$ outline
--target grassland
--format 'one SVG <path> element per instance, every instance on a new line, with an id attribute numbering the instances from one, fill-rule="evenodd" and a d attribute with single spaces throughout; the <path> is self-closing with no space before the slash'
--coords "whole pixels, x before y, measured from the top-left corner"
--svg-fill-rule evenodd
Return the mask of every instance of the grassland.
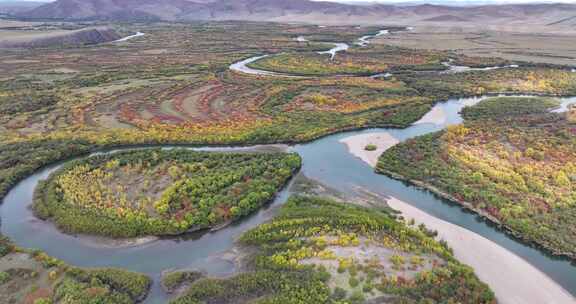
<path id="1" fill-rule="evenodd" d="M 435 303 L 494 303 L 495 299 L 489 288 L 478 280 L 471 269 L 458 263 L 452 256 L 450 249 L 433 239 L 430 232 L 423 228 L 411 227 L 395 218 L 389 213 L 355 206 L 317 197 L 296 196 L 289 199 L 275 219 L 245 233 L 241 239 L 242 244 L 257 248 L 257 254 L 250 257 L 250 271 L 228 279 L 201 279 L 193 283 L 184 295 L 171 303 L 363 303 L 367 300 L 376 299 L 396 303 L 428 302 Z"/>
<path id="2" fill-rule="evenodd" d="M 199 152 L 176 150 L 150 150 L 134 151 L 94 157 L 69 163 L 36 188 L 34 208 L 35 212 L 40 218 L 53 220 L 64 232 L 92 234 L 118 238 L 179 234 L 189 231 L 218 227 L 247 215 L 273 199 L 276 193 L 300 167 L 300 158 L 294 154 L 272 153 L 233 153 Z"/>
<path id="3" fill-rule="evenodd" d="M 394 36 L 378 38 L 373 43 L 418 49 L 445 50 L 455 50 L 458 54 L 476 57 L 498 57 L 506 60 L 549 64 L 566 65 L 573 66 L 576 55 L 572 42 L 573 34 L 569 31 L 549 31 L 545 29 L 530 28 L 526 23 L 526 27 L 518 26 L 500 26 L 496 28 L 489 29 L 483 26 L 462 27 L 461 25 L 448 26 L 427 24 L 422 26 L 418 26 L 416 31 L 400 33 Z"/>
<path id="4" fill-rule="evenodd" d="M 472 209 L 494 222 L 501 224 L 512 233 L 528 241 L 542 246 L 559 255 L 576 257 L 576 242 L 571 224 L 575 210 L 574 203 L 575 150 L 573 113 L 549 113 L 549 109 L 558 105 L 557 101 L 551 99 L 531 98 L 496 98 L 485 100 L 473 107 L 464 109 L 465 123 L 442 132 L 424 136 L 393 147 L 381 156 L 376 171 L 414 182 Z"/>

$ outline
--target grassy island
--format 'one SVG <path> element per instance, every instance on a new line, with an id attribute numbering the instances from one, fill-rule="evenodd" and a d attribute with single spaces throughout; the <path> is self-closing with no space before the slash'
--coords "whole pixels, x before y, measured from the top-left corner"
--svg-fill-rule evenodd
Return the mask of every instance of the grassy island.
<path id="1" fill-rule="evenodd" d="M 0 54 L 5 74 L 0 82 L 0 198 L 19 181 L 41 167 L 60 160 L 98 150 L 117 146 L 163 144 L 227 145 L 304 142 L 344 130 L 372 127 L 406 127 L 421 118 L 436 102 L 452 97 L 504 92 L 521 94 L 576 95 L 576 74 L 564 68 L 545 66 L 527 66 L 461 73 L 420 72 L 447 68 L 441 64 L 450 58 L 456 63 L 477 66 L 503 65 L 508 63 L 496 58 L 466 57 L 449 52 L 400 48 L 373 43 L 365 47 L 354 47 L 330 60 L 329 56 L 315 53 L 326 46 L 313 41 L 347 42 L 350 46 L 363 35 L 378 33 L 379 28 L 350 26 L 319 28 L 315 26 L 260 23 L 209 22 L 200 24 L 137 24 L 137 30 L 148 34 L 124 44 L 105 44 L 82 49 L 72 47 L 32 49 L 27 52 L 5 52 Z M 300 73 L 314 72 L 315 76 L 307 78 L 274 77 L 248 74 L 230 70 L 233 63 L 261 54 L 279 54 L 253 63 L 274 65 Z M 393 72 L 389 77 L 359 77 L 384 70 Z M 300 42 L 293 38 L 304 36 L 309 42 Z M 292 64 L 295 57 L 304 57 L 296 64 Z M 328 75 L 351 73 L 350 77 Z"/>
<path id="2" fill-rule="evenodd" d="M 319 197 L 296 196 L 289 199 L 275 219 L 245 233 L 240 240 L 243 245 L 256 248 L 256 254 L 249 258 L 250 271 L 228 279 L 214 279 L 206 278 L 195 281 L 183 296 L 173 301 L 174 304 L 221 303 L 361 303 L 371 299 L 386 300 L 391 303 L 495 303 L 494 295 L 486 285 L 481 283 L 470 268 L 459 263 L 446 245 L 434 240 L 431 232 L 422 227 L 411 227 L 386 212 L 337 202 Z"/>
<path id="3" fill-rule="evenodd" d="M 95 234 L 117 238 L 153 235 L 171 235 L 223 225 L 251 213 L 273 199 L 275 195 L 299 169 L 301 161 L 298 155 L 283 153 L 246 153 L 198 152 L 182 149 L 167 150 L 147 149 L 96 156 L 71 162 L 56 172 L 36 189 L 34 208 L 37 215 L 55 222 L 59 228 L 69 233 Z"/>
<path id="4" fill-rule="evenodd" d="M 563 113 L 550 113 L 550 109 L 558 106 L 557 100 L 544 98 L 490 98 L 462 111 L 465 120 L 464 124 L 450 127 L 445 131 L 424 136 L 405 142 L 385 152 L 380 158 L 377 171 L 398 178 L 412 181 L 479 213 L 494 222 L 502 224 L 515 235 L 546 248 L 556 254 L 576 258 L 576 240 L 572 224 L 576 215 L 575 201 L 576 189 L 576 144 L 574 133 L 576 126 L 573 112 Z"/>
<path id="5" fill-rule="evenodd" d="M 440 63 L 446 60 L 449 53 L 445 52 L 407 49 L 388 46 L 371 45 L 366 47 L 353 47 L 344 52 L 338 52 L 332 59 L 330 54 L 322 54 L 314 52 L 302 52 L 284 53 L 263 58 L 248 65 L 253 68 L 275 72 L 306 76 L 356 75 L 372 75 L 386 71 L 407 69 L 420 70 L 442 70 L 447 68 Z"/>

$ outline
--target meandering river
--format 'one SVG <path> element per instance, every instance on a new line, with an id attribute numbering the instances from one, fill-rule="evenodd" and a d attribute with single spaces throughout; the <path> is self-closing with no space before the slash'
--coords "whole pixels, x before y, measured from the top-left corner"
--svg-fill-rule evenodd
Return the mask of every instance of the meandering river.
<path id="1" fill-rule="evenodd" d="M 29 209 L 37 183 L 58 168 L 62 164 L 55 164 L 45 168 L 25 179 L 9 192 L 0 208 L 1 226 L 2 232 L 20 246 L 28 248 L 38 248 L 73 265 L 88 267 L 118 267 L 150 274 L 156 282 L 146 303 L 164 303 L 167 298 L 158 285 L 161 272 L 168 269 L 183 268 L 195 268 L 204 270 L 213 275 L 225 275 L 234 272 L 234 264 L 217 256 L 233 248 L 235 239 L 243 232 L 271 218 L 276 207 L 284 202 L 291 193 L 290 185 L 281 192 L 272 204 L 244 220 L 219 231 L 196 235 L 185 238 L 163 239 L 139 246 L 119 248 L 100 246 L 83 238 L 62 234 L 51 224 L 36 219 Z M 373 172 L 372 168 L 349 152 L 346 146 L 339 141 L 343 138 L 376 131 L 385 131 L 401 141 L 431 132 L 440 130 L 448 125 L 462 122 L 459 113 L 463 106 L 479 102 L 478 98 L 448 100 L 436 105 L 434 111 L 441 109 L 447 118 L 441 124 L 427 123 L 417 124 L 405 129 L 390 129 L 386 128 L 347 132 L 325 137 L 310 143 L 292 146 L 289 150 L 299 153 L 303 159 L 302 173 L 332 188 L 352 193 L 359 187 L 384 196 L 393 196 L 437 218 L 472 231 L 496 243 L 529 262 L 571 293 L 576 295 L 576 268 L 568 261 L 553 258 L 508 236 L 455 205 L 442 200 L 427 192 L 408 186 L 401 182 Z M 246 150 L 250 148 L 204 148 L 203 150 L 222 151 Z M 576 103 L 576 98 L 563 98 L 563 104 Z M 496 268 L 499 261 L 494 261 Z"/>
<path id="2" fill-rule="evenodd" d="M 247 58 L 247 59 L 232 64 L 229 68 L 234 71 L 254 75 L 288 77 L 301 77 L 285 73 L 281 73 L 257 69 L 249 68 L 249 64 L 272 55 L 270 54 Z M 340 52 L 348 50 L 350 46 L 346 43 L 318 42 L 319 43 L 333 44 L 335 46 L 329 50 L 317 52 L 319 54 L 328 54 L 333 61 L 338 52 Z M 368 45 L 371 39 L 391 33 L 387 30 L 381 30 L 377 33 L 372 35 L 367 35 L 360 38 L 358 40 L 355 44 L 364 47 Z M 293 39 L 298 42 L 310 42 L 303 36 L 299 36 Z"/>
<path id="3" fill-rule="evenodd" d="M 131 247 L 110 247 L 99 245 L 84 237 L 76 237 L 60 233 L 53 225 L 36 219 L 29 209 L 37 183 L 63 164 L 53 164 L 33 174 L 18 184 L 8 193 L 0 207 L 1 231 L 21 247 L 42 249 L 49 254 L 73 265 L 85 267 L 118 267 L 151 275 L 155 282 L 146 303 L 164 303 L 169 299 L 159 286 L 160 275 L 164 270 L 186 268 L 203 270 L 212 275 L 227 275 L 234 272 L 234 264 L 221 255 L 234 248 L 234 241 L 245 231 L 272 218 L 277 207 L 287 200 L 292 191 L 291 184 L 279 194 L 273 203 L 241 221 L 218 231 L 178 238 L 163 239 Z M 433 217 L 473 232 L 495 243 L 528 262 L 572 294 L 576 296 L 576 268 L 568 261 L 551 257 L 542 252 L 512 238 L 481 220 L 475 215 L 464 211 L 456 205 L 440 199 L 426 191 L 420 190 L 393 179 L 375 173 L 371 167 L 351 154 L 341 140 L 346 137 L 378 131 L 387 132 L 400 141 L 443 129 L 448 125 L 460 123 L 462 119 L 459 113 L 464 106 L 477 103 L 481 98 L 462 98 L 438 103 L 432 111 L 441 111 L 446 117 L 439 123 L 432 122 L 415 124 L 405 129 L 394 129 L 384 128 L 345 132 L 325 137 L 309 143 L 291 146 L 288 150 L 299 153 L 303 160 L 302 173 L 330 187 L 345 192 L 354 193 L 359 187 L 382 196 L 392 196 Z M 242 151 L 252 147 L 233 148 L 194 148 L 212 151 Z M 576 103 L 576 98 L 562 98 L 564 110 L 569 103 Z M 499 267 L 498 263 L 506 263 L 506 261 L 493 260 L 493 267 Z M 519 295 L 524 290 L 516 290 Z"/>
<path id="4" fill-rule="evenodd" d="M 232 64 L 229 68 L 234 71 L 247 74 L 255 75 L 297 78 L 306 78 L 305 76 L 301 76 L 285 73 L 276 72 L 252 68 L 248 66 L 249 64 L 274 55 L 272 54 L 268 54 L 251 57 Z M 466 66 L 453 65 L 454 59 L 449 59 L 441 63 L 448 68 L 447 69 L 439 72 L 444 74 L 451 73 L 459 73 L 473 71 L 484 71 L 508 68 L 517 68 L 520 66 L 515 64 L 500 66 L 492 66 L 477 68 Z M 329 55 L 332 61 L 339 52 L 347 51 L 350 47 L 347 43 L 317 42 L 320 43 L 332 44 L 335 46 L 329 50 L 317 52 L 318 54 Z M 381 30 L 377 33 L 372 35 L 367 35 L 360 38 L 354 44 L 360 47 L 365 47 L 369 45 L 372 39 L 382 36 L 391 34 L 390 30 Z M 393 73 L 387 72 L 379 73 L 369 76 L 372 78 L 385 78 L 393 76 Z M 299 42 L 310 42 L 303 36 L 299 36 L 293 39 Z M 407 27 L 406 31 L 411 31 L 411 29 Z"/>

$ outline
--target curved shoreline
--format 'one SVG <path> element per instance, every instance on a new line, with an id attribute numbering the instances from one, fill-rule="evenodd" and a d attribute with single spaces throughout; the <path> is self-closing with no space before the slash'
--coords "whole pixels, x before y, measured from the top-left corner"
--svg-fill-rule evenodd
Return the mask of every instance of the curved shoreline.
<path id="1" fill-rule="evenodd" d="M 440 238 L 444 239 L 453 250 L 457 259 L 473 268 L 481 280 L 489 285 L 495 293 L 500 303 L 510 304 L 573 303 L 576 299 L 571 293 L 548 275 L 531 264 L 525 259 L 489 239 L 474 232 L 431 215 L 425 211 L 413 205 L 392 197 L 388 202 L 388 206 L 400 212 L 408 218 L 415 219 L 417 223 L 422 223 L 428 228 L 437 231 Z M 472 205 L 460 202 L 453 197 L 431 186 L 417 181 L 409 180 L 398 174 L 376 169 L 377 172 L 394 179 L 406 182 L 411 186 L 427 191 L 446 201 L 458 204 L 460 209 L 469 211 L 484 219 L 486 224 L 496 224 L 497 230 L 511 237 L 516 241 L 562 258 L 576 258 L 568 254 L 557 252 L 528 240 L 501 223 L 496 219 L 485 213 L 474 209 Z M 389 132 L 375 132 L 342 138 L 339 142 L 346 145 L 348 152 L 374 168 L 378 162 L 363 148 L 367 141 L 381 141 L 377 143 L 379 151 L 384 151 L 392 146 L 395 139 Z M 446 125 L 446 114 L 442 115 L 432 115 L 425 120 L 424 117 L 412 125 L 423 124 Z M 562 101 L 562 106 L 554 111 L 566 109 L 568 104 L 576 102 L 576 98 L 568 98 Z M 427 115 L 433 113 L 436 108 L 433 108 Z"/>
<path id="2" fill-rule="evenodd" d="M 250 75 L 268 76 L 287 77 L 293 78 L 294 77 L 299 77 L 301 76 L 286 74 L 278 73 L 276 72 L 257 69 L 250 68 L 248 65 L 261 59 L 271 56 L 271 54 L 265 54 L 267 55 L 254 56 L 235 63 L 229 66 L 229 69 L 233 71 Z"/>
<path id="3" fill-rule="evenodd" d="M 103 153 L 98 151 L 118 149 L 127 148 L 141 147 L 146 149 L 149 148 L 160 147 L 164 147 L 168 148 L 176 145 L 168 144 L 157 144 L 155 145 L 139 144 L 137 145 L 118 145 L 107 147 L 103 147 L 80 154 L 80 156 L 88 154 Z M 243 145 L 239 147 L 232 144 L 230 145 L 213 145 L 213 146 L 202 144 L 179 144 L 183 147 L 187 146 L 192 148 L 196 148 L 203 149 L 201 148 L 214 149 L 222 148 L 237 149 L 244 149 L 254 147 L 252 146 L 247 146 Z M 340 130 L 333 130 L 333 132 L 326 134 L 317 134 L 310 139 L 305 141 L 299 142 L 297 143 L 307 142 L 311 142 L 321 138 L 333 135 L 339 133 L 347 131 L 361 130 L 373 128 L 378 126 L 367 126 L 360 128 L 344 128 Z M 132 246 L 126 246 L 129 247 L 139 247 L 143 249 L 150 243 L 145 243 L 140 245 Z M 285 75 L 274 73 L 277 75 L 269 75 L 271 76 L 294 77 L 299 77 L 292 75 Z M 36 172 L 42 169 L 53 165 L 54 163 L 41 167 L 33 172 Z M 501 248 L 505 251 L 517 257 L 519 256 L 514 255 L 511 251 L 505 248 Z M 24 175 L 23 180 L 25 180 L 32 176 L 29 174 L 25 176 Z M 560 285 L 548 278 L 554 284 L 562 289 Z M 252 60 L 254 61 L 270 55 L 265 55 L 257 59 Z M 401 128 L 407 126 L 388 126 L 391 127 L 396 127 Z M 12 191 L 15 187 L 11 187 L 8 191 Z M 429 215 L 431 217 L 441 221 L 440 219 Z M 255 58 L 253 57 L 246 59 L 245 61 Z M 538 288 L 530 290 L 536 292 Z M 430 123 L 430 121 L 420 122 L 423 123 Z M 294 142 L 290 142 L 290 144 L 296 144 L 295 140 Z M 411 207 L 423 212 L 417 208 L 410 206 Z M 189 241 L 189 243 L 193 243 L 196 241 Z M 257 71 L 267 71 L 261 70 L 257 70 L 251 69 Z M 537 271 L 539 270 L 529 265 Z M 255 75 L 261 75 L 259 72 Z M 493 243 L 493 242 L 488 239 L 486 240 Z M 555 290 L 557 290 L 553 287 L 549 287 Z M 517 292 L 521 292 L 521 290 L 516 290 Z M 520 258 L 523 262 L 527 262 Z M 3 199 L 1 194 L 0 199 Z M 545 302 L 548 303 L 555 303 L 553 302 Z M 124 249 L 126 247 L 119 247 Z M 429 112 L 425 115 L 427 115 L 431 112 Z M 233 227 L 228 229 L 234 229 Z M 228 232 L 222 232 L 223 234 Z M 563 302 L 557 302 L 560 303 L 565 303 Z M 232 71 L 232 66 L 230 68 Z M 259 213 L 261 211 L 256 211 Z M 464 230 L 471 231 L 466 229 Z M 513 271 L 510 273 L 514 273 Z M 206 148 L 211 147 L 213 148 Z M 241 145 L 241 143 L 238 144 Z"/>
<path id="4" fill-rule="evenodd" d="M 358 39 L 359 41 L 354 44 L 364 47 L 370 44 L 370 40 L 385 35 L 390 34 L 390 30 L 380 30 L 379 32 L 373 35 L 366 35 Z M 408 31 L 408 28 L 405 29 Z"/>
<path id="5" fill-rule="evenodd" d="M 344 138 L 338 141 L 346 145 L 347 145 L 349 152 L 358 158 L 367 163 L 372 167 L 376 166 L 380 155 L 387 150 L 400 142 L 398 139 L 390 135 L 389 132 L 373 132 L 375 133 L 363 134 Z M 369 144 L 375 145 L 377 149 L 370 151 L 365 149 Z"/>
<path id="6" fill-rule="evenodd" d="M 124 37 L 114 41 L 111 41 L 111 43 L 122 42 L 124 42 L 134 38 L 143 36 L 146 34 L 141 32 L 136 32 L 135 34 Z"/>
<path id="7" fill-rule="evenodd" d="M 176 143 L 156 144 L 114 145 L 106 147 L 102 147 L 59 160 L 35 170 L 32 174 L 45 170 L 57 170 L 63 163 L 80 158 L 89 157 L 100 154 L 106 154 L 137 149 L 151 149 L 158 148 L 165 149 L 182 148 L 203 151 L 227 151 L 231 152 L 240 151 L 256 151 L 266 149 L 277 149 L 281 151 L 288 151 L 296 144 L 310 143 L 322 138 L 341 133 L 383 128 L 394 128 L 401 129 L 406 128 L 401 126 L 367 126 L 360 128 L 346 128 L 327 134 L 322 134 L 309 140 L 298 142 L 293 141 L 282 143 L 256 143 L 248 145 L 237 145 L 233 144 L 225 145 L 216 144 L 212 145 L 202 144 L 180 144 Z M 78 237 L 89 246 L 96 247 L 100 246 L 108 248 L 124 248 L 144 246 L 154 242 L 161 238 L 149 239 L 151 238 L 111 239 L 103 237 L 96 237 L 88 235 L 76 235 L 73 237 Z M 438 190 L 435 191 L 429 187 L 416 181 L 407 180 L 401 176 L 390 173 L 381 172 L 388 176 L 396 179 L 412 183 L 412 184 L 431 191 L 441 197 L 460 204 L 463 208 L 476 213 L 481 213 L 472 208 L 470 204 L 459 202 L 454 198 Z M 350 149 L 351 153 L 368 163 L 373 167 L 377 164 L 377 159 L 370 161 L 371 156 L 358 155 L 358 151 L 362 153 L 375 154 L 364 149 L 365 145 L 361 145 L 355 152 Z M 487 213 L 485 217 L 495 224 L 501 226 L 505 232 L 528 244 L 532 244 L 518 235 L 514 234 L 512 230 L 498 222 L 496 219 L 491 219 Z M 427 116 L 433 113 L 438 108 L 434 107 L 428 112 L 421 119 L 413 124 L 425 123 L 442 124 L 446 119 L 443 117 L 441 122 L 432 120 L 424 122 L 422 120 Z M 393 142 L 388 142 L 384 147 L 380 147 L 378 155 L 398 142 L 395 138 L 388 138 L 388 140 L 393 140 Z M 576 103 L 576 99 L 574 100 L 567 99 L 562 102 L 562 107 L 556 110 L 566 109 L 569 104 Z M 344 138 L 341 142 L 351 147 L 356 144 L 354 141 L 349 142 Z M 371 141 L 372 137 L 364 135 L 358 136 L 364 141 Z M 376 137 L 381 137 L 382 132 L 375 132 Z M 483 98 L 494 95 L 488 94 L 478 99 L 478 101 Z M 207 229 L 207 232 L 214 232 L 215 229 Z M 216 230 L 216 231 L 226 227 L 231 223 Z M 5 199 L 0 194 L 0 200 Z M 522 94 L 516 96 L 527 96 Z M 547 251 L 551 250 L 541 247 Z M 563 256 L 557 253 L 554 255 Z M 17 184 L 23 180 L 21 180 L 15 183 Z M 14 187 L 13 185 L 8 192 Z"/>
<path id="8" fill-rule="evenodd" d="M 333 43 L 334 47 L 335 48 L 330 49 L 330 50 L 318 52 L 318 54 L 324 55 L 322 54 L 327 54 L 331 55 L 331 60 L 333 60 L 338 52 L 345 51 L 349 49 L 349 45 L 345 43 Z"/>
<path id="9" fill-rule="evenodd" d="M 230 65 L 229 69 L 234 71 L 251 75 L 270 76 L 300 78 L 313 77 L 313 75 L 303 75 L 271 71 L 249 67 L 248 65 L 262 59 L 276 54 L 265 54 L 262 55 L 251 57 L 234 63 Z M 338 52 L 339 52 L 348 50 L 350 46 L 346 43 L 328 42 L 324 42 L 320 41 L 319 43 L 333 44 L 335 46 L 329 50 L 316 52 L 319 54 L 327 54 L 331 56 L 332 61 Z M 389 34 L 391 30 L 380 30 L 378 33 L 370 35 L 366 35 L 358 39 L 359 40 L 355 44 L 361 47 L 365 47 L 369 44 L 371 39 L 384 35 Z M 311 42 L 303 36 L 299 36 L 294 38 L 295 41 L 300 42 Z M 360 75 L 352 75 L 356 77 Z M 339 74 L 334 76 L 340 76 Z"/>
<path id="10" fill-rule="evenodd" d="M 230 65 L 229 69 L 234 71 L 251 75 L 270 76 L 296 78 L 340 76 L 363 77 L 377 78 L 380 77 L 386 78 L 394 75 L 392 70 L 374 73 L 339 74 L 331 75 L 323 75 L 305 74 L 268 70 L 256 67 L 252 69 L 249 65 L 258 61 L 261 59 L 282 53 L 276 54 L 268 54 L 251 57 Z M 521 66 L 514 64 L 499 66 L 476 67 L 464 66 L 456 66 L 451 64 L 455 59 L 449 58 L 448 60 L 440 63 L 447 68 L 444 70 L 438 70 L 438 72 L 443 74 L 456 73 L 461 73 L 473 71 L 484 71 L 508 68 L 518 68 Z M 338 52 L 346 51 L 351 47 L 347 43 L 325 42 L 319 42 L 320 43 L 333 44 L 334 48 L 324 51 L 318 51 L 317 54 L 326 54 L 331 56 L 330 60 L 334 59 Z M 354 44 L 361 48 L 369 45 L 372 39 L 385 35 L 391 34 L 391 30 L 381 30 L 375 34 L 362 36 Z M 298 36 L 293 39 L 298 42 L 311 42 L 303 36 Z M 403 31 L 411 31 L 410 27 L 406 27 Z"/>
<path id="11" fill-rule="evenodd" d="M 520 232 L 517 231 L 507 224 L 502 222 L 497 218 L 488 213 L 483 210 L 476 208 L 472 203 L 459 199 L 429 183 L 419 180 L 410 179 L 403 175 L 395 172 L 378 168 L 376 163 L 374 166 L 376 172 L 407 183 L 410 185 L 426 190 L 441 198 L 457 204 L 462 208 L 476 214 L 481 218 L 497 226 L 503 232 L 528 245 L 536 247 L 554 256 L 571 259 L 572 261 L 576 261 L 576 253 L 563 251 L 554 248 L 547 244 L 544 244 L 529 238 Z M 558 113 L 567 111 L 570 106 L 576 102 L 575 98 L 568 98 L 562 101 L 558 108 L 553 109 L 549 112 Z M 429 113 L 433 113 L 432 109 Z"/>
<path id="12" fill-rule="evenodd" d="M 520 66 L 516 64 L 503 65 L 499 66 L 492 66 L 476 67 L 464 66 L 452 65 L 452 62 L 454 62 L 454 59 L 450 58 L 448 61 L 440 63 L 443 65 L 447 67 L 448 69 L 439 73 L 444 74 L 450 74 L 467 72 L 472 71 L 487 71 L 508 68 L 519 68 Z"/>
<path id="13" fill-rule="evenodd" d="M 527 237 L 516 231 L 509 226 L 503 223 L 493 216 L 481 210 L 474 207 L 471 203 L 460 200 L 449 194 L 440 190 L 436 187 L 422 181 L 409 179 L 400 174 L 386 170 L 376 169 L 376 172 L 406 183 L 412 186 L 428 191 L 441 198 L 449 201 L 455 203 L 463 209 L 467 210 L 475 214 L 481 218 L 495 225 L 503 232 L 526 244 L 540 249 L 553 256 L 570 259 L 576 262 L 576 253 L 559 251 L 545 244 L 542 244 L 527 238 Z"/>
<path id="14" fill-rule="evenodd" d="M 115 238 L 108 236 L 95 233 L 71 233 L 62 230 L 57 221 L 49 217 L 44 219 L 35 212 L 34 205 L 39 203 L 43 198 L 38 196 L 43 194 L 45 190 L 37 184 L 34 190 L 33 196 L 33 200 L 26 206 L 29 210 L 31 215 L 41 223 L 48 226 L 62 234 L 76 238 L 82 243 L 88 246 L 114 249 L 136 247 L 141 247 L 160 240 L 174 239 L 193 234 L 204 234 L 219 231 L 235 223 L 240 221 L 261 209 L 269 205 L 277 198 L 277 194 L 285 189 L 298 174 L 300 168 L 298 168 L 280 187 L 274 195 L 267 201 L 263 202 L 259 208 L 247 215 L 233 220 L 231 219 L 218 224 L 214 226 L 200 227 L 192 227 L 186 231 L 180 233 L 168 234 L 146 235 L 131 237 L 127 237 Z M 136 148 L 114 149 L 102 152 L 94 152 L 84 156 L 80 156 L 69 159 L 62 164 L 57 164 L 50 170 L 51 172 L 46 179 L 40 182 L 48 181 L 61 173 L 66 164 L 73 161 L 83 160 L 102 155 L 112 155 L 118 153 L 141 150 L 154 149 L 182 149 L 194 151 L 208 151 L 224 153 L 271 153 L 273 149 L 277 149 L 284 153 L 288 153 L 288 147 L 280 148 L 279 144 L 265 145 L 215 148 L 205 147 L 172 147 L 174 146 L 160 147 L 148 146 L 141 148 Z"/>
<path id="15" fill-rule="evenodd" d="M 105 237 L 96 236 L 88 235 L 74 235 L 77 237 L 85 244 L 88 246 L 103 248 L 125 248 L 145 246 L 146 245 L 157 241 L 161 238 L 154 236 L 150 236 L 134 238 L 117 239 L 113 239 Z M 48 224 L 48 220 L 43 220 L 47 224 Z"/>
<path id="16" fill-rule="evenodd" d="M 234 231 L 233 233 L 239 233 L 245 229 L 246 229 L 242 223 L 237 226 L 236 224 L 215 233 L 209 233 L 204 236 L 200 236 L 200 244 L 195 241 L 182 242 L 184 251 L 186 251 L 186 256 L 190 256 L 192 251 L 184 249 L 190 247 L 195 248 L 199 246 L 212 246 L 205 243 L 215 237 L 216 239 L 227 238 L 227 235 Z M 159 240 L 159 241 L 132 248 L 128 248 L 120 249 L 120 251 L 132 258 L 136 253 L 140 253 L 145 256 L 149 255 L 147 252 L 151 249 L 153 253 L 156 250 L 165 250 L 164 247 L 171 248 L 177 244 L 172 244 L 173 240 Z M 268 149 L 269 146 L 260 145 L 247 147 L 224 147 L 220 144 L 219 148 L 214 146 L 211 147 L 205 146 L 200 147 L 197 143 L 197 145 L 186 145 L 193 149 L 216 150 L 222 150 L 253 149 L 257 148 Z M 248 227 L 258 224 L 262 220 L 264 220 L 273 216 L 273 211 L 265 209 L 256 212 L 259 214 L 246 219 Z M 185 266 L 192 266 L 196 267 L 201 266 L 215 267 L 217 272 L 221 271 L 222 267 L 227 267 L 229 266 L 215 265 L 207 265 L 206 262 L 202 263 L 204 258 L 201 254 L 198 259 L 194 258 L 194 263 L 186 262 Z M 155 303 L 157 299 L 166 297 L 166 295 L 160 293 L 159 288 L 156 281 L 150 297 L 147 301 L 149 303 Z M 135 270 L 134 265 L 124 265 L 113 264 L 109 266 L 128 268 L 126 269 L 141 271 L 150 274 L 156 278 L 157 272 L 151 272 L 137 268 Z M 116 255 L 116 253 L 119 249 L 94 248 L 94 250 L 100 251 L 108 254 L 112 254 L 111 257 Z M 172 257 L 167 263 L 172 267 L 180 267 L 182 262 L 182 261 L 177 260 L 178 258 Z M 281 203 L 286 196 L 290 194 L 288 186 L 274 203 L 277 204 Z M 124 149 L 116 149 L 108 147 L 107 150 L 110 152 L 120 151 Z M 213 250 L 209 247 L 204 249 L 210 250 L 210 257 L 215 252 L 219 252 L 219 250 Z M 468 102 L 465 100 L 459 100 L 458 103 L 463 105 Z M 146 149 L 151 147 L 147 145 L 139 145 L 140 147 Z M 71 237 L 67 239 L 75 242 L 79 240 L 75 238 Z M 280 148 L 294 149 L 295 147 L 280 146 Z M 332 135 L 341 136 L 333 134 L 323 134 L 322 138 Z M 161 145 L 161 147 L 168 148 L 175 148 L 168 145 Z M 367 171 L 366 174 L 372 175 L 371 171 Z M 84 262 L 78 266 L 86 266 Z M 70 264 L 79 264 L 71 261 Z M 12 238 L 16 241 L 20 240 L 17 238 Z M 66 248 L 68 247 L 61 246 L 58 248 Z M 73 252 L 77 249 L 70 248 Z M 271 145 L 274 147 L 278 147 L 278 145 Z M 102 153 L 102 152 L 91 153 L 93 154 Z M 47 170 L 51 170 L 48 166 Z M 178 252 L 183 250 L 175 250 Z M 151 254 L 152 258 L 155 254 Z M 313 143 L 308 144 L 313 146 Z M 92 265 L 92 262 L 87 263 Z M 261 214 L 266 216 L 259 215 Z"/>
<path id="17" fill-rule="evenodd" d="M 386 203 L 392 208 L 400 212 L 408 219 L 413 219 L 418 223 L 424 223 L 426 227 L 438 231 L 438 237 L 448 242 L 458 260 L 472 267 L 480 279 L 491 287 L 500 303 L 505 304 L 554 304 L 573 303 L 576 299 L 548 276 L 521 258 L 486 238 L 464 228 L 439 219 L 396 198 L 390 198 Z"/>
<path id="18" fill-rule="evenodd" d="M 428 183 L 418 180 L 409 179 L 398 173 L 377 168 L 378 159 L 374 157 L 374 151 L 367 151 L 363 148 L 369 143 L 377 145 L 378 156 L 399 142 L 396 139 L 388 134 L 388 132 L 374 132 L 376 133 L 354 136 L 345 138 L 339 141 L 348 147 L 348 151 L 355 156 L 370 165 L 376 172 L 432 193 L 442 199 L 444 199 L 459 205 L 460 207 L 477 215 L 488 222 L 497 226 L 500 230 L 525 244 L 536 247 L 553 256 L 570 259 L 576 262 L 576 253 L 572 252 L 566 252 L 557 250 L 547 245 L 531 240 L 488 213 L 482 210 L 475 208 L 473 204 L 459 199 L 447 193 Z M 441 108 L 434 107 L 413 125 L 422 124 L 427 124 L 442 125 L 446 124 L 446 115 Z M 576 103 L 576 97 L 569 97 L 562 101 L 558 108 L 550 110 L 552 113 L 565 112 L 569 106 Z M 380 145 L 376 142 L 380 140 Z"/>

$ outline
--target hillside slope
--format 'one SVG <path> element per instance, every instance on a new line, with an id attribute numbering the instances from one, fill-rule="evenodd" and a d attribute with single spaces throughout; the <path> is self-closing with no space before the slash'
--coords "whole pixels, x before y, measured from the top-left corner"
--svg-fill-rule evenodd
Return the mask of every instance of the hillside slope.
<path id="1" fill-rule="evenodd" d="M 354 23 L 390 23 L 423 21 L 428 22 L 484 22 L 496 24 L 525 23 L 547 25 L 556 23 L 576 15 L 576 4 L 531 4 L 489 5 L 469 7 L 457 7 L 425 4 L 410 6 L 378 5 L 355 5 L 339 3 L 304 0 L 167 0 L 160 1 L 154 0 L 58 0 L 16 15 L 22 18 L 38 19 L 97 20 L 137 20 L 141 19 L 152 20 L 187 21 L 202 20 L 248 20 L 271 21 L 294 21 L 320 23 L 325 22 Z"/>
<path id="2" fill-rule="evenodd" d="M 42 47 L 69 46 L 77 46 L 95 44 L 114 41 L 120 39 L 121 37 L 115 30 L 108 28 L 89 28 L 75 31 L 62 31 L 24 35 L 5 38 L 0 38 L 0 48 L 38 48 Z"/>

